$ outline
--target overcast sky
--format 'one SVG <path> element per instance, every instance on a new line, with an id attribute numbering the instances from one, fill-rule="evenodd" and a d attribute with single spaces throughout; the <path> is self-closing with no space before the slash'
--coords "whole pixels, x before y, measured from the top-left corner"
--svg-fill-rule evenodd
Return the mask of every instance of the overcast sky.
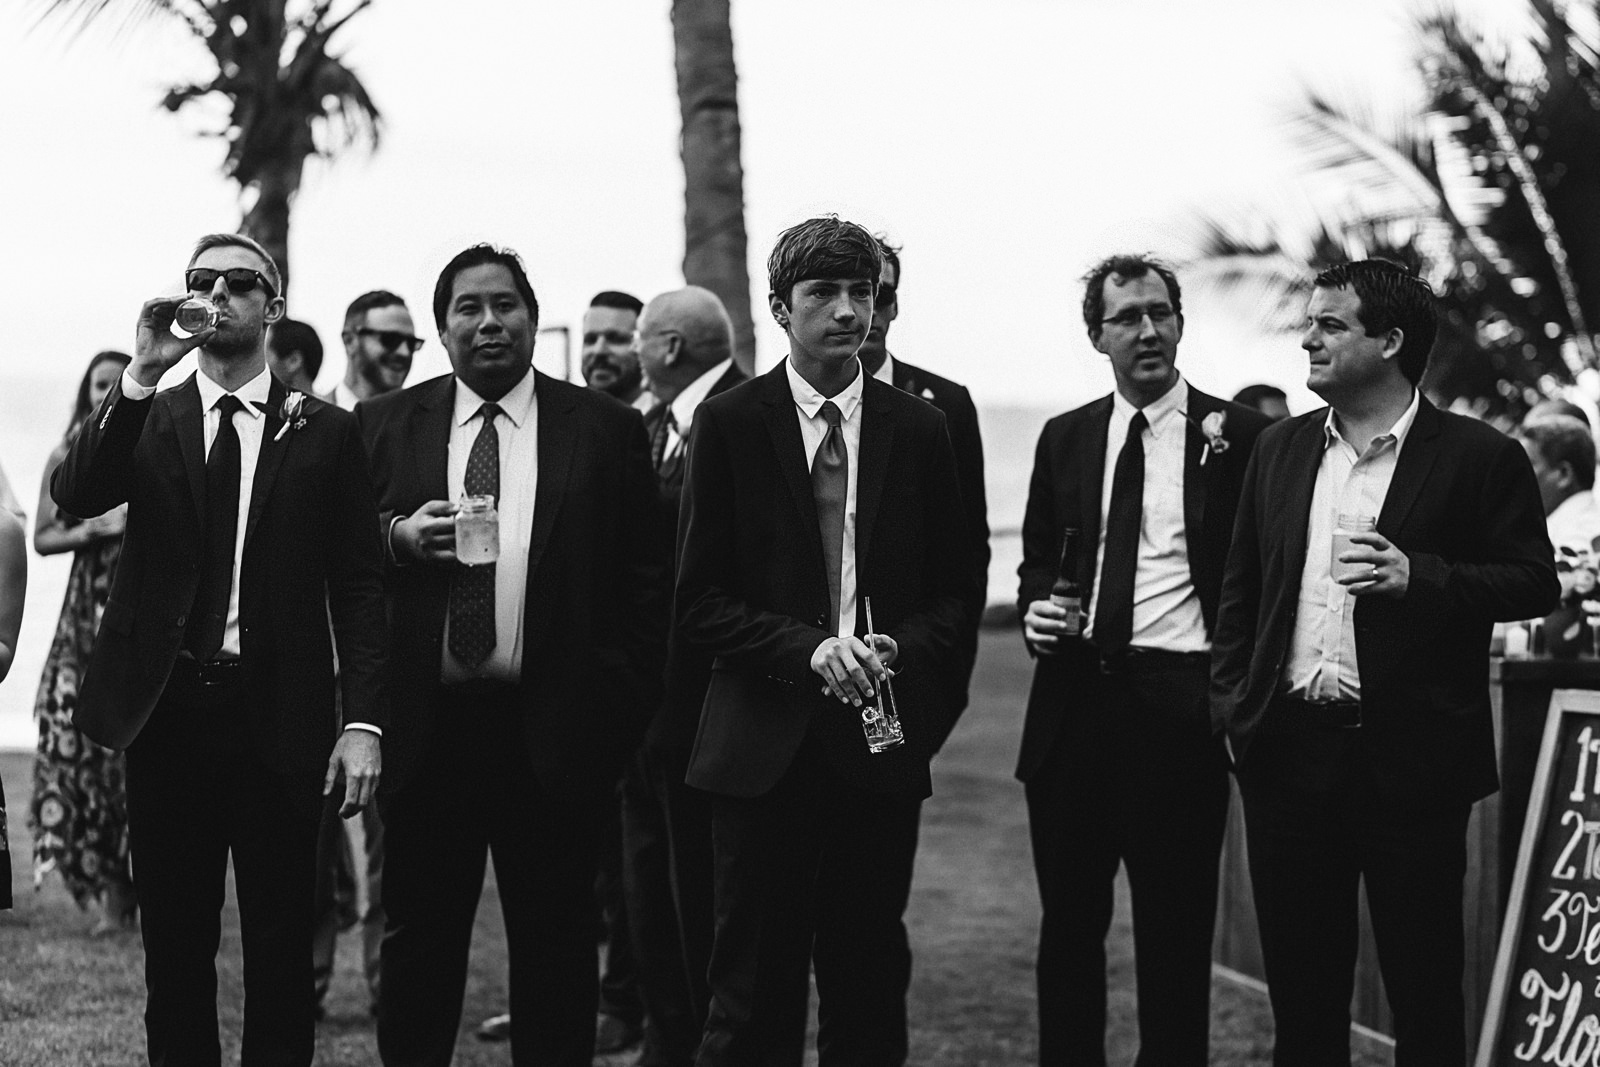
<path id="1" fill-rule="evenodd" d="M 1231 202 L 1292 181 L 1277 122 L 1306 85 L 1396 108 L 1414 102 L 1413 39 L 1402 0 L 1015 0 L 733 0 L 752 293 L 763 307 L 765 257 L 778 230 L 809 215 L 834 210 L 904 244 L 900 317 L 889 339 L 896 354 L 967 383 L 980 403 L 1063 410 L 1110 389 L 1110 371 L 1083 334 L 1077 279 L 1096 257 L 1122 249 L 1174 252 L 1175 229 L 1192 205 Z M 326 389 L 344 372 L 338 328 L 345 305 L 359 292 L 383 286 L 407 297 L 426 338 L 412 382 L 448 369 L 427 309 L 436 272 L 456 250 L 481 239 L 512 245 L 526 258 L 548 324 L 575 324 L 594 291 L 623 288 L 645 298 L 682 284 L 682 183 L 669 4 L 663 0 L 376 0 L 337 39 L 385 115 L 385 141 L 378 154 L 312 164 L 292 217 L 290 314 L 317 327 L 329 355 L 318 384 Z M 204 115 L 172 116 L 156 107 L 167 83 L 205 74 L 204 51 L 179 30 L 154 28 L 119 37 L 99 28 L 75 39 L 55 24 L 32 28 L 40 4 L 9 2 L 0 13 L 0 249 L 0 286 L 8 327 L 0 352 L 0 460 L 31 509 L 45 455 L 62 434 L 76 380 L 96 349 L 130 347 L 139 304 L 177 289 L 195 236 L 238 227 L 237 191 L 220 176 L 221 142 L 203 137 Z M 1202 388 L 1225 395 L 1253 380 L 1277 382 L 1304 411 L 1303 358 L 1291 339 L 1261 337 L 1217 306 L 1191 299 L 1179 366 Z M 65 575 L 64 559 L 37 566 L 28 612 L 47 633 Z M 43 649 L 28 649 L 0 702 L 0 720 L 29 702 Z M 1459 0 L 1457 6 L 1501 22 L 1522 0 Z M 776 327 L 758 314 L 759 366 L 783 355 Z M 544 368 L 559 367 L 559 351 L 547 340 L 536 358 Z M 995 468 L 1026 467 L 1021 456 L 990 455 Z"/>

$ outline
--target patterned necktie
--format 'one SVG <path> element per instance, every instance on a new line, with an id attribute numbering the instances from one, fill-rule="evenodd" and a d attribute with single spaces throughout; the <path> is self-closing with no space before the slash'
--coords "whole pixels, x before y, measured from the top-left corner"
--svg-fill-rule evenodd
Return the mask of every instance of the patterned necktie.
<path id="1" fill-rule="evenodd" d="M 1149 423 L 1145 414 L 1139 410 L 1130 421 L 1127 437 L 1115 465 L 1111 499 L 1106 522 L 1105 544 L 1094 623 L 1095 633 L 1094 642 L 1103 655 L 1126 649 L 1131 639 L 1134 594 L 1142 523 L 1145 456 L 1142 435 Z"/>
<path id="2" fill-rule="evenodd" d="M 811 471 L 813 492 L 818 518 L 829 589 L 831 613 L 831 633 L 837 634 L 839 626 L 845 512 L 848 488 L 848 456 L 841 425 L 843 413 L 830 399 L 821 406 L 821 413 L 828 425 L 828 429 L 815 455 Z"/>
<path id="3" fill-rule="evenodd" d="M 244 408 L 242 402 L 233 394 L 225 394 L 214 404 L 219 416 L 218 428 L 206 461 L 205 520 L 200 577 L 185 633 L 185 647 L 200 663 L 212 659 L 222 647 L 231 594 L 240 492 L 241 466 L 240 441 L 232 417 Z"/>
<path id="4" fill-rule="evenodd" d="M 486 659 L 497 643 L 495 621 L 495 585 L 497 565 L 493 563 L 470 566 L 458 563 L 453 577 L 449 605 L 449 651 L 464 666 L 476 667 Z M 469 453 L 463 486 L 467 496 L 492 495 L 498 507 L 500 495 L 499 440 L 494 420 L 502 411 L 496 403 L 484 403 L 479 410 L 482 425 Z"/>
<path id="5" fill-rule="evenodd" d="M 659 473 L 663 461 L 668 435 L 668 420 L 671 414 L 670 404 L 660 403 L 646 415 L 647 426 L 653 424 L 651 439 L 651 456 L 652 468 Z"/>

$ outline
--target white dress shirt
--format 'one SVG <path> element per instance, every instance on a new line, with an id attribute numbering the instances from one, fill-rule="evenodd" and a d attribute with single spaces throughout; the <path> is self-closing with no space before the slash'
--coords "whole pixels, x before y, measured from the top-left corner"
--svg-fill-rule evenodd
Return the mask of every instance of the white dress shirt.
<path id="1" fill-rule="evenodd" d="M 1562 501 L 1547 517 L 1547 530 L 1559 558 L 1564 547 L 1576 555 L 1587 555 L 1593 551 L 1593 542 L 1600 537 L 1600 502 L 1592 490 L 1581 490 Z"/>
<path id="2" fill-rule="evenodd" d="M 848 638 L 856 633 L 856 521 L 859 457 L 862 416 L 860 403 L 864 387 L 864 375 L 858 372 L 852 383 L 833 398 L 824 397 L 799 375 L 787 358 L 785 367 L 796 408 L 808 469 L 813 465 L 816 454 L 828 431 L 828 424 L 821 412 L 823 403 L 831 398 L 842 414 L 841 429 L 847 453 L 847 494 L 845 508 L 837 637 Z"/>
<path id="3" fill-rule="evenodd" d="M 260 373 L 233 393 L 244 405 L 232 420 L 240 445 L 240 488 L 229 604 L 220 658 L 238 657 L 241 651 L 239 614 L 242 555 L 255 474 L 266 424 L 264 408 L 269 400 L 271 376 L 264 366 Z M 202 370 L 195 374 L 203 416 L 204 451 L 207 459 L 220 427 L 220 414 L 216 404 L 228 392 L 208 377 Z M 140 385 L 126 369 L 120 383 L 124 398 L 135 401 L 146 399 L 157 391 L 156 387 Z M 346 723 L 344 729 L 359 729 L 382 735 L 381 729 L 368 723 Z"/>
<path id="4" fill-rule="evenodd" d="M 332 394 L 332 400 L 335 405 L 346 411 L 352 411 L 360 401 L 360 397 L 342 380 L 335 385 Z"/>
<path id="5" fill-rule="evenodd" d="M 1130 646 L 1178 652 L 1206 652 L 1211 648 L 1189 562 L 1184 509 L 1184 484 L 1189 388 L 1181 376 L 1168 392 L 1142 409 L 1149 424 L 1142 434 L 1145 462 L 1138 561 L 1136 566 Z M 1107 527 L 1117 461 L 1125 444 L 1129 425 L 1138 409 L 1117 391 L 1113 396 L 1103 474 L 1100 530 L 1096 553 L 1096 575 L 1104 574 Z M 1096 580 L 1083 633 L 1090 639 L 1102 584 Z"/>
<path id="6" fill-rule="evenodd" d="M 673 457 L 680 451 L 691 429 L 694 411 L 702 401 L 706 399 L 711 389 L 734 362 L 731 357 L 709 369 L 678 393 L 669 407 L 675 424 L 669 426 L 663 454 L 664 461 Z"/>
<path id="7" fill-rule="evenodd" d="M 528 556 L 537 484 L 537 405 L 535 401 L 535 374 L 530 370 L 498 403 L 502 413 L 496 417 L 501 495 L 497 501 L 500 547 L 495 580 L 495 646 L 482 663 L 472 668 L 458 661 L 449 648 L 447 614 L 440 677 L 448 684 L 480 678 L 512 683 L 519 682 L 523 648 Z M 449 499 L 459 501 L 464 494 L 464 482 L 470 451 L 482 427 L 480 408 L 485 401 L 457 377 L 448 447 L 447 480 Z"/>
<path id="8" fill-rule="evenodd" d="M 1360 699 L 1360 683 L 1353 616 L 1357 598 L 1331 577 L 1333 538 L 1339 515 L 1365 516 L 1375 520 L 1381 513 L 1402 449 L 1420 406 L 1420 394 L 1414 391 L 1410 405 L 1386 434 L 1375 437 L 1360 456 L 1342 435 L 1331 407 L 1324 425 L 1324 450 L 1314 483 L 1308 523 L 1306 556 L 1300 579 L 1299 599 L 1284 674 L 1290 696 L 1315 701 Z"/>

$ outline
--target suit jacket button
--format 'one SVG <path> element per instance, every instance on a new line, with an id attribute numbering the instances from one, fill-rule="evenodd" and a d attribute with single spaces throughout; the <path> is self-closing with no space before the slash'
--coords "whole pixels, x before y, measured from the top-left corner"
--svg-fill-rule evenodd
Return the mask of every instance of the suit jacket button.
<path id="1" fill-rule="evenodd" d="M 186 626 L 187 619 L 187 615 L 179 615 L 175 621 L 177 626 L 181 627 Z"/>

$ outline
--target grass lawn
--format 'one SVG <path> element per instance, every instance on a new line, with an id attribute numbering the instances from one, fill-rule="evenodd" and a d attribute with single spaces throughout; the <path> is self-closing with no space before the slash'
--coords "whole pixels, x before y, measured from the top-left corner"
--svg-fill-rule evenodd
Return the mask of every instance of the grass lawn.
<path id="1" fill-rule="evenodd" d="M 1029 1064 L 1035 1053 L 1033 959 L 1038 913 L 1022 790 L 1011 775 L 1031 669 L 1013 629 L 986 630 L 973 687 L 973 703 L 935 767 L 935 794 L 925 806 L 917 878 L 908 919 L 916 960 L 910 1000 L 911 1063 L 936 1067 Z M 8 1067 L 124 1065 L 144 1063 L 142 954 L 137 934 L 93 940 L 85 934 L 90 922 L 55 880 L 34 893 L 25 825 L 30 755 L 0 752 L 0 775 L 5 781 L 16 909 L 0 917 L 0 1062 Z M 478 1020 L 502 1010 L 506 993 L 503 928 L 491 869 L 476 927 L 462 1032 L 454 1063 L 467 1067 L 509 1064 L 507 1046 L 480 1044 L 471 1034 Z M 361 978 L 358 946 L 353 933 L 341 938 L 328 1018 L 319 1028 L 317 1063 L 337 1067 L 378 1062 Z M 1272 1023 L 1264 995 L 1218 978 L 1213 986 L 1213 1064 L 1268 1064 Z M 1117 916 L 1108 947 L 1111 987 L 1108 1044 L 1111 1064 L 1130 1064 L 1137 1047 L 1131 930 L 1125 887 L 1119 887 Z M 225 1062 L 236 1062 L 242 993 L 237 915 L 230 895 L 218 968 Z M 1389 1053 L 1358 1044 L 1356 1063 L 1369 1067 L 1390 1063 Z M 613 1067 L 630 1062 L 620 1056 L 604 1062 Z"/>

